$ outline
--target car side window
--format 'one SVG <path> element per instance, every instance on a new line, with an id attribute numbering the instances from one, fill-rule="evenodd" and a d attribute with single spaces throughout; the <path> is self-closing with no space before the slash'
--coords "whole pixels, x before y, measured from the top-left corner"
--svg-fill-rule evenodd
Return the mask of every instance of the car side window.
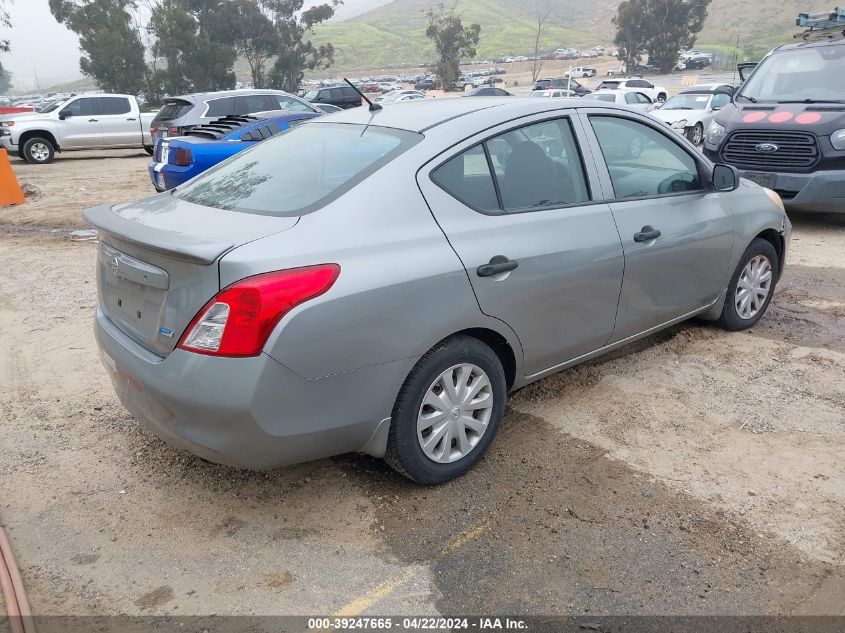
<path id="1" fill-rule="evenodd" d="M 490 213 L 501 213 L 494 183 L 487 161 L 483 145 L 479 144 L 454 157 L 433 171 L 431 175 L 433 181 L 448 193 L 460 201 L 474 209 Z"/>
<path id="2" fill-rule="evenodd" d="M 99 113 L 96 98 L 80 98 L 72 102 L 63 108 L 61 112 L 71 116 L 85 116 L 96 115 Z"/>
<path id="3" fill-rule="evenodd" d="M 217 118 L 236 114 L 236 110 L 235 97 L 226 97 L 208 101 L 208 109 L 205 115 L 205 117 Z"/>
<path id="4" fill-rule="evenodd" d="M 343 89 L 339 88 L 332 88 L 330 92 L 331 99 L 335 101 L 340 101 L 344 99 Z"/>
<path id="5" fill-rule="evenodd" d="M 595 132 L 611 178 L 615 196 L 620 199 L 682 193 L 704 190 L 696 160 L 676 142 L 649 126 L 631 119 L 613 116 L 590 115 L 590 121 Z"/>
<path id="6" fill-rule="evenodd" d="M 716 95 L 712 98 L 711 105 L 711 109 L 717 110 L 722 108 L 729 103 L 731 99 L 730 95 L 721 93 Z"/>
<path id="7" fill-rule="evenodd" d="M 351 100 L 357 100 L 361 98 L 354 89 L 350 87 L 345 87 L 341 89 L 344 98 Z"/>
<path id="8" fill-rule="evenodd" d="M 248 114 L 272 110 L 277 108 L 277 102 L 273 95 L 259 94 L 249 94 L 236 97 L 236 114 Z"/>
<path id="9" fill-rule="evenodd" d="M 432 173 L 432 179 L 447 192 L 475 209 L 491 213 L 514 213 L 559 207 L 588 201 L 590 196 L 576 142 L 568 118 L 532 124 L 494 137 L 450 160 Z"/>
<path id="10" fill-rule="evenodd" d="M 278 109 L 285 111 L 298 112 L 309 112 L 314 111 L 308 105 L 294 98 L 282 95 L 275 95 L 273 98 L 278 102 Z"/>
<path id="11" fill-rule="evenodd" d="M 100 114 L 105 115 L 116 115 L 127 114 L 131 112 L 131 106 L 128 98 L 122 97 L 99 97 Z"/>
<path id="12" fill-rule="evenodd" d="M 635 93 L 630 92 L 625 94 L 625 102 L 629 104 L 637 104 L 639 101 Z"/>
<path id="13" fill-rule="evenodd" d="M 647 95 L 637 92 L 639 93 L 635 93 L 639 102 L 643 104 L 649 104 L 653 103 L 652 99 L 650 99 Z"/>

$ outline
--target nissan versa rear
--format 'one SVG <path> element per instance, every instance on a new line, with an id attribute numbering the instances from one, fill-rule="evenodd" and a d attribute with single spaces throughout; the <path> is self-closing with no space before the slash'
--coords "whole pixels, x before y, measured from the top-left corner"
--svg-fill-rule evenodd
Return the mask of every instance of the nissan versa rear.
<path id="1" fill-rule="evenodd" d="M 695 315 L 734 331 L 752 326 L 765 312 L 783 268 L 791 228 L 778 194 L 738 178 L 734 168 L 710 163 L 692 145 L 649 117 L 597 101 L 480 98 L 410 102 L 370 113 L 363 107 L 311 122 L 243 152 L 169 192 L 131 203 L 86 210 L 86 218 L 100 229 L 96 337 L 119 399 L 137 420 L 166 441 L 213 461 L 251 468 L 266 468 L 355 451 L 383 457 L 400 472 L 421 483 L 439 483 L 464 473 L 481 458 L 496 434 L 509 391 Z"/>

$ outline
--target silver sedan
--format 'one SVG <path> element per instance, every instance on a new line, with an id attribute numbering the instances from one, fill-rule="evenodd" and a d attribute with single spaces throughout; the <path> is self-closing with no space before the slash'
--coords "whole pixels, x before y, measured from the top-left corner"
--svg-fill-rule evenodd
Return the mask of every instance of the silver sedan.
<path id="1" fill-rule="evenodd" d="M 126 204 L 88 209 L 85 217 L 100 229 L 96 336 L 119 399 L 138 421 L 167 441 L 210 460 L 250 468 L 267 468 L 359 450 L 385 459 L 398 471 L 420 483 L 436 484 L 461 475 L 484 456 L 502 419 L 508 392 L 696 315 L 732 331 L 751 327 L 763 316 L 783 269 L 791 228 L 778 195 L 740 178 L 732 167 L 711 164 L 689 143 L 649 116 L 590 99 L 483 98 L 419 100 L 380 109 L 358 108 L 308 123 L 231 158 L 173 191 Z"/>

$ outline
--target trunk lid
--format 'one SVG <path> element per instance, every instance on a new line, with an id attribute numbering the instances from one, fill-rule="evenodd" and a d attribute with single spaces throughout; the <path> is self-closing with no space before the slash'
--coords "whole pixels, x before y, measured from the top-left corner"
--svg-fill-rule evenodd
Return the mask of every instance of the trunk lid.
<path id="1" fill-rule="evenodd" d="M 163 194 L 131 203 L 86 209 L 84 217 L 101 231 L 97 263 L 98 294 L 101 311 L 121 330 L 144 347 L 160 356 L 165 356 L 173 350 L 193 317 L 220 290 L 218 260 L 223 254 L 243 244 L 294 227 L 299 217 L 277 217 L 249 214 L 198 205 Z"/>

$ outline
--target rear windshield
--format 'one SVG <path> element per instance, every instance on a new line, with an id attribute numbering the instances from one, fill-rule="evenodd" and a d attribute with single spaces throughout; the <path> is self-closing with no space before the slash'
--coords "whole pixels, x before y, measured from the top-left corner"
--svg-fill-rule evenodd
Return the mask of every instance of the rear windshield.
<path id="1" fill-rule="evenodd" d="M 617 81 L 602 81 L 596 89 L 598 90 L 605 89 L 618 89 L 621 82 Z"/>
<path id="2" fill-rule="evenodd" d="M 587 96 L 602 101 L 614 103 L 616 100 L 616 96 L 613 94 L 594 94 L 596 93 Z"/>
<path id="3" fill-rule="evenodd" d="M 379 127 L 343 124 L 313 123 L 296 128 L 238 154 L 178 188 L 174 194 L 183 200 L 210 207 L 275 216 L 300 215 L 310 212 L 334 199 L 365 179 L 385 164 L 421 140 L 422 136 L 413 132 Z"/>
<path id="4" fill-rule="evenodd" d="M 155 116 L 154 121 L 160 121 L 173 120 L 185 115 L 193 108 L 193 104 L 187 101 L 183 101 L 167 101 Z"/>

